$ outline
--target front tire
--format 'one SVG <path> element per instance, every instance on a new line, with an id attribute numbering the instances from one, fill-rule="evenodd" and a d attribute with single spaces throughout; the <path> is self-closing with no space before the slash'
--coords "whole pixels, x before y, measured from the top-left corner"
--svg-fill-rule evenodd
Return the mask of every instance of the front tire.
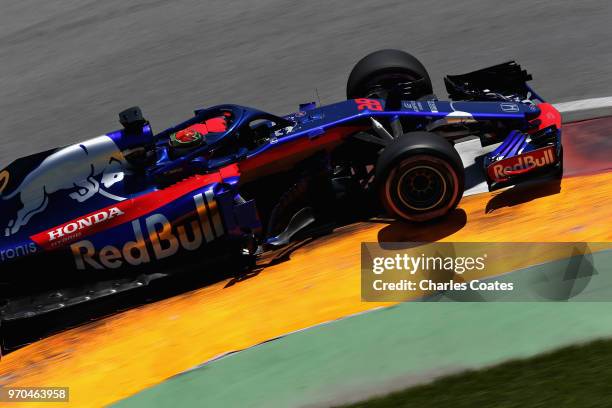
<path id="1" fill-rule="evenodd" d="M 437 135 L 426 132 L 409 132 L 384 149 L 377 162 L 376 181 L 379 198 L 383 206 L 390 214 L 402 219 L 415 222 L 423 222 L 445 216 L 457 206 L 464 192 L 464 169 L 460 158 L 457 152 L 449 142 Z"/>

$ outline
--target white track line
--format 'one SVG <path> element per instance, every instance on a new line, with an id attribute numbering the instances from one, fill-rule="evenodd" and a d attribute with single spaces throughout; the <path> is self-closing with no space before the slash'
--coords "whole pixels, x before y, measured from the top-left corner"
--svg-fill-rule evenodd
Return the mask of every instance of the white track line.
<path id="1" fill-rule="evenodd" d="M 598 98 L 594 98 L 572 101 L 554 104 L 555 108 L 559 110 L 563 116 L 564 122 L 589 119 L 599 117 L 612 115 L 612 97 L 602 97 Z"/>

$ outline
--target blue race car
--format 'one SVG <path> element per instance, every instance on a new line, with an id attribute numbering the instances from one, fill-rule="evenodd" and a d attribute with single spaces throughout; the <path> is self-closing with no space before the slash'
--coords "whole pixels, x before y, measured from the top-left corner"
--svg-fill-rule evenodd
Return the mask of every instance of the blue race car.
<path id="1" fill-rule="evenodd" d="M 0 172 L 0 319 L 7 321 L 38 315 L 144 285 L 155 278 L 179 271 L 198 269 L 212 262 L 243 262 L 247 269 L 262 252 L 283 247 L 295 240 L 329 231 L 334 226 L 385 210 L 394 217 L 417 223 L 445 216 L 457 206 L 464 191 L 464 168 L 453 143 L 468 136 L 478 136 L 484 145 L 502 143 L 485 157 L 483 171 L 491 190 L 544 174 L 562 174 L 561 116 L 525 83 L 532 78 L 515 61 L 444 79 L 451 101 L 437 100 L 427 71 L 415 57 L 399 50 L 382 50 L 368 55 L 354 66 L 347 83 L 347 100 L 318 108 L 314 103 L 302 104 L 297 112 L 283 117 L 239 105 L 224 105 L 197 110 L 191 118 L 156 135 L 137 106 L 119 113 L 122 129 L 79 143 L 18 159 Z"/>

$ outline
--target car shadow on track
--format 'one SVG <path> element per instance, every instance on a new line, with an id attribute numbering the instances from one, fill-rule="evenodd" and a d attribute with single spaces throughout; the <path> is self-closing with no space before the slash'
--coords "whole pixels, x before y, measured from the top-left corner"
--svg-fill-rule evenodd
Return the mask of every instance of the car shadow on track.
<path id="1" fill-rule="evenodd" d="M 455 233 L 464 227 L 467 222 L 467 216 L 464 210 L 457 208 L 442 219 L 423 223 L 411 223 L 403 221 L 393 221 L 387 226 L 380 230 L 378 234 L 378 240 L 380 243 L 389 242 L 432 242 L 440 240 Z"/>
<path id="2" fill-rule="evenodd" d="M 101 319 L 127 310 L 172 297 L 226 280 L 225 289 L 258 276 L 266 267 L 288 261 L 292 252 L 314 241 L 322 245 L 333 235 L 321 233 L 320 235 L 297 241 L 272 258 L 247 270 L 241 265 L 232 265 L 224 264 L 217 268 L 212 267 L 206 271 L 196 271 L 160 279 L 138 289 L 90 302 L 86 308 L 82 305 L 3 325 L 3 352 L 9 352 L 56 333 Z M 442 220 L 426 223 L 413 224 L 400 221 L 388 220 L 380 222 L 389 223 L 378 234 L 379 241 L 436 241 L 461 229 L 466 223 L 466 215 L 463 210 L 457 209 Z"/>
<path id="3" fill-rule="evenodd" d="M 169 276 L 152 282 L 148 285 L 133 290 L 94 300 L 86 305 L 77 305 L 64 309 L 53 311 L 42 315 L 20 320 L 3 322 L 1 327 L 2 341 L 2 355 L 16 350 L 28 344 L 60 332 L 86 324 L 138 307 L 202 288 L 227 279 L 232 279 L 243 275 L 243 269 L 242 265 L 225 264 L 220 267 Z"/>
<path id="4" fill-rule="evenodd" d="M 488 214 L 505 207 L 511 207 L 522 204 L 544 197 L 560 193 L 561 189 L 561 179 L 554 179 L 543 181 L 535 181 L 512 187 L 502 191 L 490 199 L 487 204 L 484 212 Z"/>

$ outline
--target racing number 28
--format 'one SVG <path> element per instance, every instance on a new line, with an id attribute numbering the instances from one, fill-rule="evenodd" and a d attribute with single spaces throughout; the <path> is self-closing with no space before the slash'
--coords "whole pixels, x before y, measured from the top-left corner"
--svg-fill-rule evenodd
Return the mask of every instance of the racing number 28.
<path id="1" fill-rule="evenodd" d="M 383 111 L 383 108 L 380 102 L 376 100 L 365 98 L 358 98 L 360 99 L 355 99 L 355 101 L 357 105 L 358 110 L 367 110 L 365 109 L 372 111 Z"/>

